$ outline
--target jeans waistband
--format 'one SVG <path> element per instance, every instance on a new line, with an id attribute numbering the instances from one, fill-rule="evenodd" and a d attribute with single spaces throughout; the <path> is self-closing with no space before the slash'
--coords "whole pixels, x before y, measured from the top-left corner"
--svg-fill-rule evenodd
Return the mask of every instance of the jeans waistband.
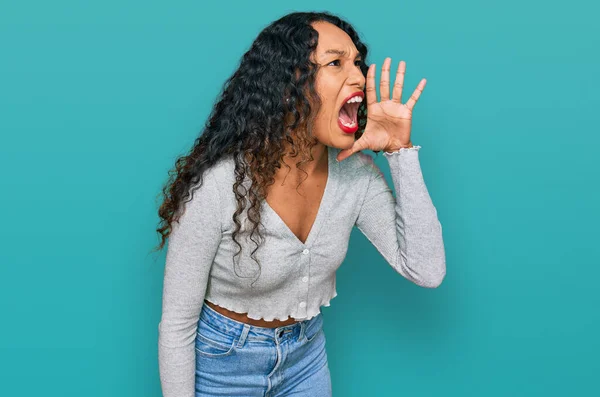
<path id="1" fill-rule="evenodd" d="M 214 327 L 225 333 L 235 335 L 241 335 L 244 330 L 251 331 L 255 334 L 271 338 L 280 337 L 284 334 L 296 335 L 300 335 L 304 334 L 305 330 L 314 323 L 318 323 L 322 322 L 322 313 L 320 313 L 310 319 L 298 321 L 298 322 L 275 328 L 262 327 L 248 324 L 232 319 L 218 312 L 212 308 L 204 301 L 201 313 L 199 318 L 209 322 Z"/>

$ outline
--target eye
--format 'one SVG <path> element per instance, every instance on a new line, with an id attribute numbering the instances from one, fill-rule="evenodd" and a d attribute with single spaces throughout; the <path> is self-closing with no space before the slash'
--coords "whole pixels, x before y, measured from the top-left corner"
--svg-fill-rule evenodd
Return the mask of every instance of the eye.
<path id="1" fill-rule="evenodd" d="M 360 66 L 362 61 L 362 60 L 358 59 L 360 60 L 356 60 L 355 63 L 356 66 Z M 339 64 L 340 60 L 338 59 L 339 60 L 335 60 L 329 63 L 328 66 L 335 62 L 337 62 L 339 66 Z"/>

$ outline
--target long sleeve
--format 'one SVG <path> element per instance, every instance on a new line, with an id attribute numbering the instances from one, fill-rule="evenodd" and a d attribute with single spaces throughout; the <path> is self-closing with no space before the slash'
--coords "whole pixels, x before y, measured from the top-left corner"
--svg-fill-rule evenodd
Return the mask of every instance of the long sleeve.
<path id="1" fill-rule="evenodd" d="M 185 210 L 178 222 L 174 222 L 169 238 L 165 264 L 162 303 L 162 316 L 159 324 L 158 351 L 160 379 L 164 397 L 195 397 L 195 340 L 198 322 L 207 286 L 210 270 L 222 236 L 218 191 L 214 175 L 207 171 L 203 178 L 202 186 L 193 192 L 193 199 L 185 204 Z"/>
<path id="2" fill-rule="evenodd" d="M 382 173 L 370 156 L 364 156 L 369 158 L 371 177 L 366 195 L 355 224 L 395 270 L 405 278 L 420 286 L 430 288 L 438 287 L 444 279 L 446 273 L 445 252 L 442 235 L 442 228 L 437 216 L 437 211 L 433 204 L 423 179 L 418 156 L 419 145 L 414 147 L 384 154 L 388 161 L 396 194 L 395 199 Z"/>

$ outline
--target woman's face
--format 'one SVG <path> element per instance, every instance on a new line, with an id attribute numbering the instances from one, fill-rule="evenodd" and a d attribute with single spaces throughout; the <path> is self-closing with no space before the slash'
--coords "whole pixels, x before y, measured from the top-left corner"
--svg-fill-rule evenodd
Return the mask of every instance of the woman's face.
<path id="1" fill-rule="evenodd" d="M 312 25 L 319 33 L 318 45 L 313 55 L 313 61 L 321 66 L 316 77 L 316 88 L 322 102 L 314 124 L 313 132 L 317 140 L 322 144 L 342 149 L 350 148 L 355 141 L 354 132 L 358 129 L 356 114 L 360 102 L 348 106 L 349 116 L 342 110 L 342 116 L 339 120 L 341 107 L 352 94 L 360 93 L 360 99 L 367 100 L 361 96 L 366 81 L 359 66 L 360 55 L 349 35 L 336 26 L 327 22 L 317 22 Z M 354 126 L 352 126 L 352 119 L 354 119 Z M 350 126 L 344 126 L 343 123 Z"/>

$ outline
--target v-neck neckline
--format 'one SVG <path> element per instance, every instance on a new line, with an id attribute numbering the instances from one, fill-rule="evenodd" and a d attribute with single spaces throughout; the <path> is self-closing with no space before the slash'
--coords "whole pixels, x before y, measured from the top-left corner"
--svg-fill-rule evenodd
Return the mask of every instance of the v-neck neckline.
<path id="1" fill-rule="evenodd" d="M 332 206 L 337 187 L 338 179 L 337 175 L 339 164 L 335 158 L 336 154 L 334 148 L 327 146 L 328 164 L 328 174 L 325 188 L 319 206 L 316 216 L 305 242 L 303 243 L 293 232 L 274 209 L 268 203 L 266 199 L 263 200 L 262 206 L 265 211 L 263 213 L 267 215 L 272 222 L 282 234 L 293 240 L 293 242 L 303 248 L 310 247 L 313 243 L 324 223 Z"/>

